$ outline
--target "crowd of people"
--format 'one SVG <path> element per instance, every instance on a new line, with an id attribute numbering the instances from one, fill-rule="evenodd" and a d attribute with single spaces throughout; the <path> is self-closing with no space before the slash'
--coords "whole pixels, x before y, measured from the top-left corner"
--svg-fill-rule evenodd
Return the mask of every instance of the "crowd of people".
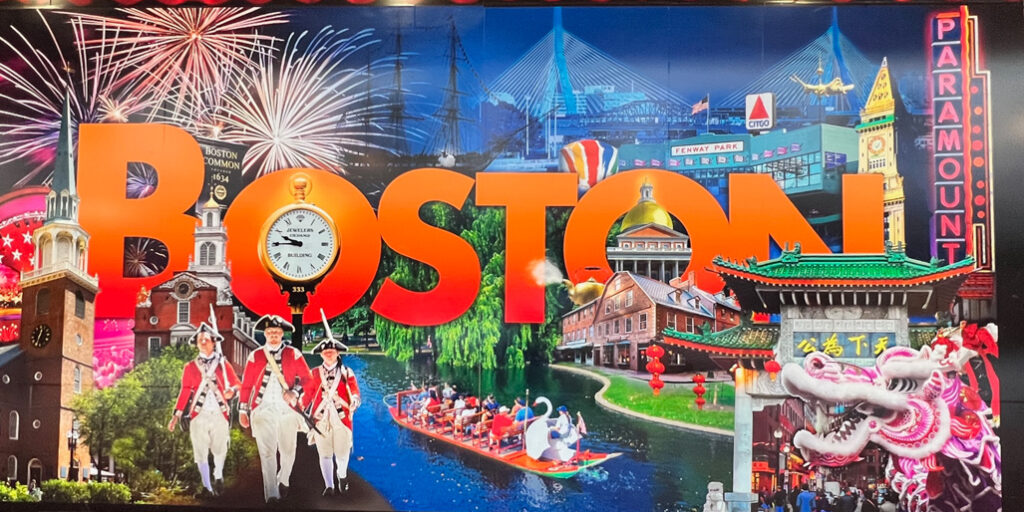
<path id="1" fill-rule="evenodd" d="M 444 382 L 443 386 L 422 387 L 411 384 L 411 401 L 405 405 L 406 414 L 426 428 L 446 432 L 459 439 L 479 439 L 482 445 L 492 450 L 519 445 L 522 441 L 522 434 L 527 423 L 536 416 L 522 397 L 517 397 L 510 408 L 499 403 L 491 393 L 482 400 L 471 393 L 461 393 L 456 385 Z M 558 409 L 559 416 L 551 431 L 551 437 L 570 437 L 575 429 L 566 407 L 561 405 Z"/>
<path id="2" fill-rule="evenodd" d="M 787 491 L 783 486 L 779 486 L 774 493 L 764 488 L 759 493 L 759 499 L 756 509 L 777 512 L 903 512 L 904 508 L 900 506 L 898 494 L 890 490 L 878 490 L 871 488 L 864 490 L 843 484 L 839 495 L 819 489 L 813 489 L 805 482 L 803 485 Z"/>

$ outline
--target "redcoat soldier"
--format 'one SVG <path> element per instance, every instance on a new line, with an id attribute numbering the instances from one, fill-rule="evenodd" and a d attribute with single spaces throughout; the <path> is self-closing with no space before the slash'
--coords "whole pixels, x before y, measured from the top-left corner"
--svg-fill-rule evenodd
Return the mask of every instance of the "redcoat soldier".
<path id="1" fill-rule="evenodd" d="M 328 326 L 327 335 L 312 351 L 322 356 L 324 363 L 312 370 L 313 385 L 303 399 L 304 406 L 310 410 L 320 434 L 312 433 L 320 457 L 322 474 L 325 484 L 324 496 L 344 493 L 348 488 L 347 473 L 349 458 L 353 447 L 352 415 L 359 406 L 361 401 L 355 373 L 339 361 L 340 351 L 349 349 L 346 345 L 334 339 Z M 337 492 L 335 487 L 335 472 L 339 482 Z"/>
<path id="2" fill-rule="evenodd" d="M 266 341 L 263 347 L 250 353 L 244 370 L 240 398 L 240 423 L 244 429 L 251 426 L 261 460 L 265 498 L 268 503 L 277 501 L 287 496 L 290 478 L 295 456 L 297 433 L 303 422 L 297 407 L 304 390 L 313 388 L 309 369 L 300 351 L 283 342 L 284 333 L 293 331 L 293 325 L 276 315 L 265 315 L 256 322 L 255 329 L 263 331 Z"/>
<path id="3" fill-rule="evenodd" d="M 240 382 L 231 365 L 227 364 L 222 354 L 215 350 L 215 343 L 219 343 L 224 339 L 215 329 L 203 322 L 189 341 L 195 341 L 199 350 L 198 356 L 186 364 L 183 372 L 181 389 L 176 403 L 175 412 L 167 428 L 172 432 L 185 414 L 189 419 L 189 431 L 194 453 L 194 459 L 199 469 L 205 491 L 215 496 L 223 492 L 223 473 L 230 437 L 229 402 L 239 390 Z M 211 485 L 209 456 L 212 452 L 214 459 L 214 481 Z"/>

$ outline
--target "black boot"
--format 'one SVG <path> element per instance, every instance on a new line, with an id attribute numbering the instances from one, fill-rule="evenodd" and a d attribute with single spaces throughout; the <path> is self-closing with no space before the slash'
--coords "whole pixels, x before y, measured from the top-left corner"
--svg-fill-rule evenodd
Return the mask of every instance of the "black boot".
<path id="1" fill-rule="evenodd" d="M 223 495 L 224 491 L 224 483 L 223 479 L 216 479 L 213 484 L 213 490 L 215 496 L 219 496 Z"/>
<path id="2" fill-rule="evenodd" d="M 336 494 L 335 489 L 334 487 L 328 487 L 323 491 L 322 496 L 329 497 L 333 496 Z"/>
<path id="3" fill-rule="evenodd" d="M 283 484 L 279 484 L 279 489 L 280 499 L 283 500 L 287 499 L 289 490 L 289 486 Z"/>
<path id="4" fill-rule="evenodd" d="M 340 479 L 338 483 L 338 489 L 336 494 L 341 495 L 346 494 L 349 489 L 349 483 L 347 479 Z"/>

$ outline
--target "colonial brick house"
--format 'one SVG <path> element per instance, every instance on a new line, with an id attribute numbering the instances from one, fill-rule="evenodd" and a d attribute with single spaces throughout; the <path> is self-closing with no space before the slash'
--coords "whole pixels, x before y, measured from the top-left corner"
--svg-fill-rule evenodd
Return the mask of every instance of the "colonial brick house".
<path id="1" fill-rule="evenodd" d="M 200 220 L 195 232 L 195 254 L 191 257 L 188 270 L 174 273 L 171 279 L 158 285 L 137 304 L 135 318 L 134 364 L 138 364 L 157 355 L 162 348 L 173 344 L 186 343 L 200 322 L 208 322 L 212 306 L 220 334 L 225 337 L 221 349 L 237 372 L 241 373 L 249 353 L 258 347 L 254 332 L 254 322 L 234 303 L 230 287 L 230 268 L 226 258 L 227 233 L 221 221 L 221 206 L 211 198 L 197 209 Z"/>
<path id="2" fill-rule="evenodd" d="M 694 333 L 702 329 L 713 331 L 739 324 L 739 309 L 735 302 L 724 296 L 711 294 L 698 288 L 690 281 L 675 280 L 675 286 L 628 272 L 617 272 L 606 284 L 603 294 L 597 299 L 575 309 L 562 317 L 563 340 L 558 349 L 559 358 L 589 364 L 641 371 L 643 367 L 645 349 L 653 342 L 661 342 L 661 331 L 668 328 Z M 676 356 L 670 350 L 664 360 L 670 372 L 686 369 L 686 361 Z"/>

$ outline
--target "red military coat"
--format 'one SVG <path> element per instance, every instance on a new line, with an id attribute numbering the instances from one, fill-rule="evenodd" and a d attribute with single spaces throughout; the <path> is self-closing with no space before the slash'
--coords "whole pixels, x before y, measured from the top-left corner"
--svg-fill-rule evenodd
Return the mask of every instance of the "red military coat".
<path id="1" fill-rule="evenodd" d="M 264 347 L 249 354 L 243 375 L 240 397 L 240 411 L 245 412 L 256 409 L 262 401 L 265 388 L 270 379 L 278 379 L 267 362 L 268 350 Z M 281 358 L 279 366 L 285 380 L 285 390 L 291 389 L 302 397 L 304 390 L 313 390 L 314 386 L 307 363 L 299 350 L 286 344 L 280 350 Z M 297 378 L 300 385 L 294 386 Z"/>
<path id="2" fill-rule="evenodd" d="M 176 404 L 176 411 L 184 411 L 191 395 L 194 402 L 198 401 L 203 381 L 202 371 L 195 359 L 185 365 L 182 377 L 182 384 Z M 221 357 L 214 373 L 216 380 L 216 388 L 208 387 L 204 401 L 216 400 L 225 405 L 227 401 L 224 397 L 225 390 L 233 387 L 237 390 L 240 385 L 239 379 L 232 367 Z M 201 411 L 201 407 L 193 406 L 191 410 L 190 418 L 194 418 Z M 228 419 L 229 410 L 222 406 L 222 411 L 226 419 Z"/>
<path id="3" fill-rule="evenodd" d="M 352 406 L 354 397 L 359 397 L 359 389 L 354 371 L 339 363 L 338 367 L 341 371 L 334 381 L 335 395 Z M 313 386 L 309 388 L 303 398 L 303 407 L 307 408 L 312 405 L 310 412 L 313 416 L 318 412 L 325 397 L 323 381 L 326 370 L 322 365 L 312 370 Z M 342 409 L 345 413 L 342 423 L 351 430 L 352 426 L 351 416 L 352 408 Z M 331 407 L 330 403 L 326 407 Z"/>

